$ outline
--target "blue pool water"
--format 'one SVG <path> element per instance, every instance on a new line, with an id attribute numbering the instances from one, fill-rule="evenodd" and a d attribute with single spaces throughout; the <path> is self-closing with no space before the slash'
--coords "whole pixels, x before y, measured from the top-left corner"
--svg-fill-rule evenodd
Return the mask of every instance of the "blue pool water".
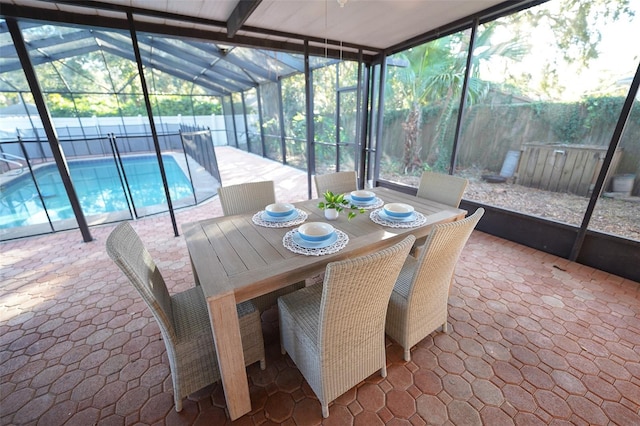
<path id="1" fill-rule="evenodd" d="M 127 196 L 122 185 L 128 183 L 135 209 L 166 204 L 166 200 L 156 156 L 134 156 L 121 158 L 127 182 L 120 180 L 114 159 L 78 160 L 69 162 L 70 175 L 85 216 L 121 211 L 129 211 Z M 47 222 L 47 217 L 33 181 L 29 173 L 25 173 L 2 186 L 0 197 L 0 229 Z M 42 194 L 47 211 L 53 221 L 73 218 L 74 216 L 59 173 L 55 164 L 49 164 L 34 170 L 34 175 Z M 193 195 L 192 188 L 189 180 L 172 156 L 162 156 L 172 201 Z"/>

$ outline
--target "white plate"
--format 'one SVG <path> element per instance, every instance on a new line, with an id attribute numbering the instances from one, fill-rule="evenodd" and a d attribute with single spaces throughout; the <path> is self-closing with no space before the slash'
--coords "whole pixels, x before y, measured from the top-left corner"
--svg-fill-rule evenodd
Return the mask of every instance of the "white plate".
<path id="1" fill-rule="evenodd" d="M 298 217 L 298 211 L 294 209 L 292 213 L 287 216 L 279 217 L 274 217 L 270 215 L 265 211 L 262 212 L 261 216 L 262 220 L 269 222 L 286 222 L 294 219 Z"/>
<path id="2" fill-rule="evenodd" d="M 320 248 L 328 247 L 336 242 L 338 238 L 336 231 L 326 240 L 317 242 L 313 242 L 309 241 L 303 239 L 297 231 L 292 234 L 292 240 L 299 246 L 307 249 Z"/>
<path id="3" fill-rule="evenodd" d="M 416 215 L 413 211 L 410 216 L 403 218 L 398 218 L 392 217 L 388 215 L 384 212 L 384 209 L 380 209 L 378 212 L 378 215 L 381 219 L 392 222 L 410 222 L 416 219 Z"/>
<path id="4" fill-rule="evenodd" d="M 362 201 L 353 201 L 349 194 L 348 196 L 345 197 L 348 201 L 354 205 L 358 206 L 362 206 L 364 207 L 372 205 L 379 201 L 379 198 L 376 197 L 375 196 L 373 200 L 364 202 Z"/>

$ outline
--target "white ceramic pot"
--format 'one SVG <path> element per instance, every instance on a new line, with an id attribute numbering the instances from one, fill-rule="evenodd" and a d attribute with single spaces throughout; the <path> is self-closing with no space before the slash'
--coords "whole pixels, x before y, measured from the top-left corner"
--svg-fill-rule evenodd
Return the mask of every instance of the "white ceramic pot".
<path id="1" fill-rule="evenodd" d="M 325 218 L 328 220 L 335 220 L 338 218 L 339 214 L 339 213 L 336 209 L 332 209 L 328 208 L 324 210 L 324 212 Z"/>

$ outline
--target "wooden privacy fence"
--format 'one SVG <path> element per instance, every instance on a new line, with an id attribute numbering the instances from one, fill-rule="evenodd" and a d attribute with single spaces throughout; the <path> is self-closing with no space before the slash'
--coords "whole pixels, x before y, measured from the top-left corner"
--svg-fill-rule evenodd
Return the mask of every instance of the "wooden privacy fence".
<path id="1" fill-rule="evenodd" d="M 583 196 L 588 196 L 592 190 L 596 181 L 606 155 L 607 147 L 586 145 L 547 144 L 537 143 L 523 143 L 518 167 L 516 183 L 520 185 L 556 192 L 570 193 Z M 616 169 L 621 155 L 621 150 L 616 150 L 604 186 L 605 191 L 609 186 L 609 180 Z"/>

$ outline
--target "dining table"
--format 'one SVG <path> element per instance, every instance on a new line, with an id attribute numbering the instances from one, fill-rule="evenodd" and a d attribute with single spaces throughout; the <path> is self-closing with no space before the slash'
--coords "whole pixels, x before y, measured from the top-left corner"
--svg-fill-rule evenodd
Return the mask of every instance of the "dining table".
<path id="1" fill-rule="evenodd" d="M 460 220 L 466 216 L 466 211 L 384 187 L 370 188 L 375 194 L 376 205 L 366 206 L 364 212 L 349 220 L 345 210 L 335 220 L 328 221 L 318 206 L 319 198 L 293 203 L 299 213 L 297 221 L 283 222 L 270 226 L 262 220 L 263 211 L 239 215 L 218 217 L 187 223 L 182 227 L 190 258 L 196 283 L 201 286 L 207 301 L 218 361 L 229 417 L 234 420 L 251 411 L 251 404 L 243 354 L 236 304 L 271 292 L 322 273 L 328 263 L 374 252 L 395 244 L 411 233 L 418 239 L 427 236 L 433 225 Z M 331 224 L 341 236 L 338 250 L 291 250 L 297 247 L 291 240 L 301 219 L 305 222 L 326 222 Z M 381 220 L 381 206 L 388 203 L 402 203 L 412 205 L 419 220 L 408 223 Z"/>

